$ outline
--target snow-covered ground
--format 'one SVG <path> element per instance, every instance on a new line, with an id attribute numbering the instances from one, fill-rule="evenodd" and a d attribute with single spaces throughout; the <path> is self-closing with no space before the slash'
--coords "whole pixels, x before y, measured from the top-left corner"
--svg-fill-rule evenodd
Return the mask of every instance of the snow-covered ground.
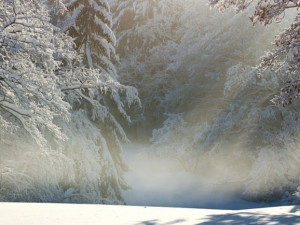
<path id="1" fill-rule="evenodd" d="M 300 224 L 300 206 L 290 206 L 241 210 L 227 210 L 195 209 L 172 208 L 124 206 L 92 205 L 52 204 L 24 203 L 0 203 L 0 224 L 3 225 L 168 225 L 175 224 L 173 225 L 222 224 Z"/>

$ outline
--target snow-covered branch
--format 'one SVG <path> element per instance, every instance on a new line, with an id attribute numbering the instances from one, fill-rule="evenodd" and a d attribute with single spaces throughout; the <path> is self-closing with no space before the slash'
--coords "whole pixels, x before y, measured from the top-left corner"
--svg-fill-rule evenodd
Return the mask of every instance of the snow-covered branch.
<path id="1" fill-rule="evenodd" d="M 297 12 L 294 22 L 278 36 L 276 37 L 274 45 L 275 47 L 262 58 L 257 70 L 261 74 L 269 68 L 276 72 L 280 72 L 287 75 L 289 79 L 285 84 L 281 91 L 280 95 L 275 97 L 272 101 L 276 104 L 284 106 L 292 104 L 293 99 L 297 98 L 299 94 L 299 84 L 300 60 L 300 16 Z M 300 0 L 283 0 L 279 1 L 275 0 L 256 0 L 258 1 L 250 0 L 209 0 L 212 7 L 215 7 L 222 11 L 228 8 L 233 8 L 238 12 L 248 8 L 251 3 L 255 4 L 254 11 L 250 18 L 253 23 L 261 23 L 264 25 L 269 25 L 273 22 L 281 22 L 287 12 L 287 10 L 294 9 L 298 10 L 300 6 Z"/>

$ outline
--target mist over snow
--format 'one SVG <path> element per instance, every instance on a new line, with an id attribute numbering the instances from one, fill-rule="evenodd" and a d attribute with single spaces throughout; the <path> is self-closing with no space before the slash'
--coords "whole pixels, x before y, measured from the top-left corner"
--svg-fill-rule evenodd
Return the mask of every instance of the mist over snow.
<path id="1" fill-rule="evenodd" d="M 143 206 L 156 206 L 173 207 L 198 208 L 221 209 L 238 209 L 257 208 L 277 205 L 280 203 L 262 203 L 248 202 L 241 199 L 241 188 L 238 188 L 235 183 L 227 182 L 223 180 L 217 180 L 208 176 L 190 173 L 191 172 L 182 171 L 182 167 L 178 161 L 161 158 L 147 156 L 144 151 L 147 151 L 146 146 L 139 144 L 129 144 L 124 147 L 125 153 L 125 160 L 130 167 L 129 172 L 124 176 L 131 188 L 123 192 L 124 199 L 128 205 Z"/>

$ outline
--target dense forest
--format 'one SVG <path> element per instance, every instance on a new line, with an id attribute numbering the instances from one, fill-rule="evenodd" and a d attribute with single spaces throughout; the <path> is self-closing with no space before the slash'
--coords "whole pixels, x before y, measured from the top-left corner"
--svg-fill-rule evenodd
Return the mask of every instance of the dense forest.
<path id="1" fill-rule="evenodd" d="M 0 201 L 72 202 L 87 203 L 126 204 L 121 192 L 130 187 L 123 176 L 131 167 L 124 162 L 124 143 L 133 142 L 148 146 L 146 157 L 166 158 L 177 161 L 185 172 L 208 177 L 218 182 L 233 182 L 245 198 L 252 201 L 273 201 L 283 198 L 290 202 L 298 199 L 300 183 L 300 105 L 297 99 L 300 91 L 299 74 L 300 62 L 298 0 L 272 0 L 61 0 L 0 0 Z"/>

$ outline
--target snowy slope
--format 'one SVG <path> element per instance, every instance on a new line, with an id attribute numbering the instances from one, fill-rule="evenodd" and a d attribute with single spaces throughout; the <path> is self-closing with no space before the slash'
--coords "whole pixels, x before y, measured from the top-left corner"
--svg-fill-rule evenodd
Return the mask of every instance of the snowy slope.
<path id="1" fill-rule="evenodd" d="M 168 208 L 150 207 L 95 205 L 48 204 L 27 203 L 0 203 L 0 224 L 3 225 L 90 225 L 166 225 L 176 224 L 181 225 L 214 224 L 300 224 L 300 206 L 290 206 L 267 208 L 244 210 L 222 210 L 200 209 Z"/>

